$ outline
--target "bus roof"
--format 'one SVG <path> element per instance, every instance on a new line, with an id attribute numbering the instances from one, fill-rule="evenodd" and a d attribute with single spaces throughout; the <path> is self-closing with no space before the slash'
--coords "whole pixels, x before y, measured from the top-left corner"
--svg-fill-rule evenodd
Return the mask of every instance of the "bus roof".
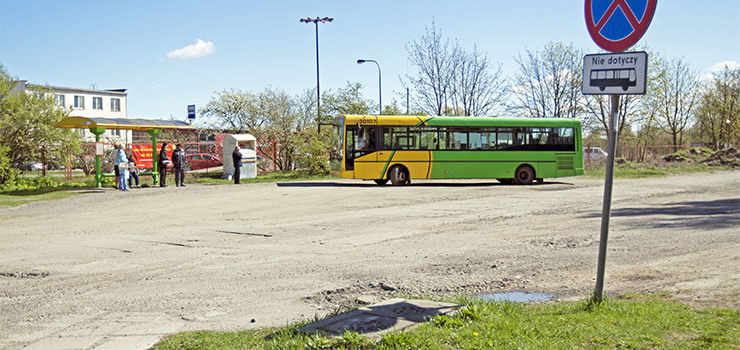
<path id="1" fill-rule="evenodd" d="M 338 121 L 344 119 L 345 125 L 406 125 L 410 126 L 414 125 L 437 126 L 473 126 L 477 127 L 486 126 L 513 127 L 527 126 L 534 127 L 574 127 L 579 128 L 581 124 L 580 120 L 568 118 L 512 118 L 490 117 L 470 117 L 448 116 L 439 117 L 421 116 L 353 115 L 345 115 L 337 118 Z"/>

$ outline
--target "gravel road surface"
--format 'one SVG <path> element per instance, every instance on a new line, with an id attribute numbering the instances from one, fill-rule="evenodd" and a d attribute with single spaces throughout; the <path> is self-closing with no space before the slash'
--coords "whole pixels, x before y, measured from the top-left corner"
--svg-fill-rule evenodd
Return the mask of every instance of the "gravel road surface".
<path id="1" fill-rule="evenodd" d="M 40 202 L 0 210 L 0 349 L 146 349 L 168 334 L 188 330 L 232 330 L 281 325 L 324 315 L 338 308 L 398 295 L 444 298 L 453 296 L 518 290 L 555 293 L 560 300 L 589 297 L 594 284 L 598 247 L 603 179 L 564 178 L 530 186 L 510 186 L 491 181 L 417 181 L 407 187 L 378 186 L 371 182 L 340 180 L 270 184 L 216 185 L 138 189 L 126 193 L 105 189 L 57 201 Z M 740 295 L 740 171 L 727 171 L 615 182 L 605 288 L 612 296 L 628 292 L 668 292 L 674 299 L 697 306 L 739 307 Z"/>

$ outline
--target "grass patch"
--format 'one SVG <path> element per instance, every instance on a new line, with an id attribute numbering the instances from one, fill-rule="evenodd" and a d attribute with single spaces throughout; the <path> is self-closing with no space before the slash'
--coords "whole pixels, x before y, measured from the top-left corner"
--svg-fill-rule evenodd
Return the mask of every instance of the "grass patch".
<path id="1" fill-rule="evenodd" d="M 34 202 L 52 200 L 62 199 L 74 196 L 80 194 L 74 192 L 66 191 L 53 188 L 41 188 L 43 189 L 25 190 L 15 191 L 0 193 L 0 208 L 5 207 L 13 207 Z"/>
<path id="2" fill-rule="evenodd" d="M 740 311 L 731 309 L 694 309 L 686 305 L 665 300 L 662 296 L 629 295 L 618 299 L 608 299 L 595 307 L 587 302 L 562 302 L 532 305 L 503 302 L 489 302 L 477 299 L 458 299 L 469 308 L 451 317 L 443 316 L 407 332 L 387 334 L 378 341 L 372 341 L 351 332 L 335 338 L 304 334 L 297 331 L 303 324 L 284 327 L 235 332 L 189 332 L 171 336 L 155 346 L 153 350 L 216 350 L 261 349 L 486 349 L 740 349 Z"/>
<path id="3" fill-rule="evenodd" d="M 654 177 L 661 177 L 670 175 L 698 173 L 729 169 L 726 167 L 714 167 L 699 163 L 695 164 L 681 164 L 673 165 L 661 164 L 659 165 L 647 163 L 635 163 L 627 162 L 622 164 L 615 164 L 614 175 L 617 178 L 625 178 L 632 179 Z M 593 165 L 586 168 L 585 173 L 586 177 L 599 178 L 605 177 L 605 166 L 601 163 L 598 165 Z"/>

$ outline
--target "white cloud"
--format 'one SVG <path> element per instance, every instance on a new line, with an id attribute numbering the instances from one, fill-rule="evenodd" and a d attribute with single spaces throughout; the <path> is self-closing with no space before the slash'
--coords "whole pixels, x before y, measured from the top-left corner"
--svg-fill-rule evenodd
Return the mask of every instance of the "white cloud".
<path id="1" fill-rule="evenodd" d="M 709 71 L 713 73 L 718 72 L 719 72 L 725 69 L 725 67 L 729 68 L 731 70 L 740 69 L 740 62 L 735 61 L 731 61 L 727 61 L 719 62 L 710 68 Z"/>
<path id="2" fill-rule="evenodd" d="M 698 79 L 700 82 L 705 83 L 711 82 L 714 78 L 714 74 L 722 71 L 726 68 L 731 70 L 740 69 L 740 62 L 727 60 L 727 61 L 720 62 L 714 65 L 707 69 L 705 73 L 699 74 Z"/>
<path id="3" fill-rule="evenodd" d="M 197 39 L 196 43 L 186 46 L 182 48 L 171 51 L 166 54 L 166 58 L 169 59 L 181 60 L 186 59 L 195 59 L 203 57 L 211 54 L 215 52 L 215 44 L 210 41 L 204 41 L 201 39 Z"/>

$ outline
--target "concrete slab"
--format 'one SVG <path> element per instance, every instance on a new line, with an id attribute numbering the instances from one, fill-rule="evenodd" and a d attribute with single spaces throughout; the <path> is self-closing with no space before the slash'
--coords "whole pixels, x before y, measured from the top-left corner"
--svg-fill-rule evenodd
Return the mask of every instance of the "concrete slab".
<path id="1" fill-rule="evenodd" d="M 90 347 L 101 339 L 98 337 L 48 337 L 50 338 L 45 338 L 31 344 L 23 349 L 26 350 L 47 350 L 51 349 L 60 350 L 76 350 L 85 349 Z"/>
<path id="2" fill-rule="evenodd" d="M 379 337 L 383 334 L 412 328 L 435 316 L 453 314 L 462 308 L 462 305 L 422 300 L 413 300 L 397 298 L 365 307 L 310 324 L 300 329 L 307 333 L 318 333 L 331 336 L 339 336 L 346 331 L 352 331 L 373 338 Z"/>
<path id="3" fill-rule="evenodd" d="M 112 337 L 91 349 L 92 350 L 120 350 L 143 349 L 148 349 L 160 341 L 162 337 L 155 335 L 145 335 L 143 336 L 122 336 Z"/>
<path id="4" fill-rule="evenodd" d="M 416 300 L 392 299 L 383 302 L 365 307 L 364 309 L 368 309 L 370 313 L 383 316 L 401 318 L 417 323 L 426 321 L 431 317 L 453 313 L 463 306 L 455 304 L 436 302 L 425 300 Z"/>

